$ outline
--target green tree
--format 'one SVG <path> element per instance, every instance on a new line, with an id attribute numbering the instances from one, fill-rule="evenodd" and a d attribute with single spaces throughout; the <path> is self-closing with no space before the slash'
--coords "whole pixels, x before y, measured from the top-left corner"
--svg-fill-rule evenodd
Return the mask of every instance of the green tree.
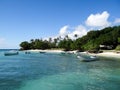
<path id="1" fill-rule="evenodd" d="M 118 45 L 115 50 L 120 50 L 120 45 Z"/>
<path id="2" fill-rule="evenodd" d="M 71 46 L 72 40 L 70 39 L 63 39 L 65 40 L 61 40 L 58 45 L 59 48 L 64 48 L 66 51 L 71 50 Z"/>
<path id="3" fill-rule="evenodd" d="M 120 37 L 118 37 L 118 44 L 120 44 Z"/>
<path id="4" fill-rule="evenodd" d="M 22 42 L 21 42 L 20 46 L 22 50 L 26 50 L 30 49 L 30 43 L 26 41 Z"/>

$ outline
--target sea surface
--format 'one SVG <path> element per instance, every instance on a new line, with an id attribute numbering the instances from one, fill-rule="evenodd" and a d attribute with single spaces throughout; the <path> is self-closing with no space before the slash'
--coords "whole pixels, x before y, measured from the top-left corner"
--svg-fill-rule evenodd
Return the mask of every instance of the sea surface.
<path id="1" fill-rule="evenodd" d="M 19 55 L 8 56 L 4 56 L 4 52 L 9 50 L 0 50 L 0 90 L 120 90 L 120 61 L 119 59 L 111 58 L 106 58 L 100 57 L 98 61 L 88 62 L 82 62 L 75 56 L 77 55 L 71 55 L 67 54 L 65 55 L 57 53 L 46 53 L 32 52 L 29 54 L 25 54 L 25 52 L 19 51 Z"/>

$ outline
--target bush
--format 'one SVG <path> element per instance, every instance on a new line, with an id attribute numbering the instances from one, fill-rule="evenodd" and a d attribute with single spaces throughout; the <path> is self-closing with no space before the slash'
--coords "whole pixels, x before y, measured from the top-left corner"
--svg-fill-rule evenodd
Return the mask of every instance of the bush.
<path id="1" fill-rule="evenodd" d="M 116 50 L 120 50 L 120 46 L 119 44 L 116 48 Z"/>

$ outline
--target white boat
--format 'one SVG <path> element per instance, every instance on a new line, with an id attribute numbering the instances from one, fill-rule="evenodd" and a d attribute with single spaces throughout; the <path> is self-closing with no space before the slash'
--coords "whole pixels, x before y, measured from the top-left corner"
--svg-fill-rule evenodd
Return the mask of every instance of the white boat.
<path id="1" fill-rule="evenodd" d="M 17 55 L 19 54 L 18 51 L 8 51 L 3 54 L 6 56 Z"/>
<path id="2" fill-rule="evenodd" d="M 85 54 L 81 54 L 77 55 L 77 57 L 78 58 L 82 61 L 88 62 L 93 61 L 99 60 L 98 59 L 98 57 L 93 55 Z"/>

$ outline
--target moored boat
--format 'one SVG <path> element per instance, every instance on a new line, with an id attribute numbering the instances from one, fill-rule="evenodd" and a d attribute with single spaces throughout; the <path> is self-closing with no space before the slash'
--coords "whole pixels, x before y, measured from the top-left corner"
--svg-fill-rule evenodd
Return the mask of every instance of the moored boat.
<path id="1" fill-rule="evenodd" d="M 40 51 L 39 53 L 43 54 L 47 52 Z"/>
<path id="2" fill-rule="evenodd" d="M 9 52 L 5 52 L 4 55 L 6 56 L 17 55 L 20 53 L 17 51 L 7 51 Z"/>
<path id="3" fill-rule="evenodd" d="M 88 62 L 93 61 L 99 60 L 98 59 L 98 57 L 93 55 L 84 54 L 80 54 L 76 57 L 78 58 L 82 61 Z"/>

